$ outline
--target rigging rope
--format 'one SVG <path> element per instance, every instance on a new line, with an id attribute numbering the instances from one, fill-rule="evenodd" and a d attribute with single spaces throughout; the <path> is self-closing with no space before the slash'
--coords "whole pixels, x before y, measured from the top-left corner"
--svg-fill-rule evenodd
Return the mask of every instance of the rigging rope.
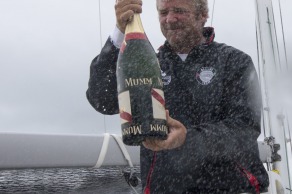
<path id="1" fill-rule="evenodd" d="M 97 162 L 93 168 L 100 168 L 102 165 L 107 153 L 109 145 L 110 139 L 113 138 L 117 144 L 120 149 L 121 152 L 128 164 L 131 169 L 131 172 L 129 173 L 125 172 L 120 169 L 121 174 L 125 176 L 125 178 L 127 177 L 126 181 L 135 193 L 138 194 L 138 193 L 134 187 L 135 186 L 137 186 L 138 182 L 142 182 L 141 181 L 138 177 L 134 175 L 135 173 L 134 167 L 129 153 L 124 144 L 120 136 L 113 134 L 105 133 L 102 145 Z"/>
<path id="2" fill-rule="evenodd" d="M 278 0 L 279 5 L 279 10 L 281 25 L 282 34 L 284 51 L 284 55 L 287 69 L 289 68 L 288 66 L 287 53 L 285 41 L 285 36 L 284 32 L 283 19 L 282 15 L 281 0 Z M 287 160 L 287 164 L 288 170 L 290 171 L 290 167 L 289 160 L 287 143 L 288 143 L 286 139 L 286 130 L 284 122 L 284 119 L 282 122 L 285 142 L 285 144 L 284 144 L 286 152 L 285 152 Z M 289 136 L 291 142 L 291 136 L 289 124 L 288 115 L 286 111 L 286 116 L 288 132 L 288 136 Z M 291 176 L 290 172 L 289 172 L 288 172 L 289 185 L 291 189 Z M 275 27 L 276 39 L 277 46 L 278 45 L 276 29 Z M 281 68 L 280 54 L 278 54 L 279 56 L 279 64 Z M 290 147 L 292 146 L 290 141 Z M 275 24 L 275 19 L 274 21 L 274 26 Z M 278 51 L 279 53 L 279 48 Z M 292 149 L 291 152 L 292 154 Z M 281 69 L 282 71 L 282 68 Z"/>
<path id="3" fill-rule="evenodd" d="M 255 22 L 256 34 L 257 51 L 258 67 L 258 74 L 260 78 L 261 81 L 261 72 L 262 70 L 260 66 L 260 58 L 259 43 L 258 32 L 256 23 Z M 264 134 L 264 138 L 268 137 L 267 136 L 266 131 L 266 126 L 265 122 L 264 117 L 260 118 L 262 119 L 263 129 Z M 265 87 L 262 85 L 265 84 L 260 81 L 260 88 L 261 88 Z M 264 111 L 262 106 L 262 114 L 264 114 L 263 111 Z M 263 107 L 263 102 L 262 105 Z"/>
<path id="4" fill-rule="evenodd" d="M 291 131 L 290 127 L 289 118 L 288 120 L 289 116 L 287 112 L 286 113 L 286 117 L 287 125 L 289 136 L 291 152 L 290 154 L 292 154 L 292 146 Z M 289 185 L 290 183 L 290 188 L 291 188 L 291 180 L 290 173 L 288 173 L 290 181 L 290 182 Z M 288 168 L 290 171 L 290 165 L 292 164 L 288 162 Z M 285 188 L 288 189 L 291 193 L 292 190 L 290 189 L 289 188 Z M 287 151 L 288 153 L 288 148 Z"/>
<path id="5" fill-rule="evenodd" d="M 290 129 L 290 125 L 288 117 L 289 118 L 290 118 L 288 113 L 286 111 L 286 114 L 287 126 L 288 130 L 290 143 L 291 151 L 291 155 L 292 153 L 292 145 L 291 132 L 292 129 Z"/>
<path id="6" fill-rule="evenodd" d="M 213 2 L 212 14 L 211 19 L 211 27 L 213 27 L 213 19 L 215 6 L 215 0 Z"/>
<path id="7" fill-rule="evenodd" d="M 282 128 L 284 137 L 284 148 L 285 152 L 286 160 L 288 171 L 287 176 L 288 174 L 288 183 L 290 188 L 291 186 L 291 179 L 290 170 L 289 159 L 288 152 L 286 134 L 286 130 L 284 120 L 285 117 L 282 113 L 281 115 L 277 115 L 279 116 L 278 119 L 280 120 L 280 124 Z M 289 128 L 288 129 L 289 131 Z"/>
<path id="8" fill-rule="evenodd" d="M 274 45 L 273 36 L 273 32 L 271 28 L 272 22 L 270 20 L 270 12 L 268 8 L 266 8 L 267 14 L 266 12 L 267 16 L 267 22 L 269 25 L 270 40 L 271 44 L 274 63 L 276 70 L 277 73 L 278 71 L 277 63 L 276 59 L 277 61 L 276 55 L 275 46 L 278 46 L 277 38 L 277 34 L 275 30 L 274 29 L 275 34 L 274 36 L 276 40 L 275 39 L 276 43 Z M 275 28 L 275 24 L 273 21 L 273 25 Z M 279 66 L 281 64 L 279 63 L 278 63 Z M 272 9 L 272 13 L 273 15 L 273 11 Z M 273 17 L 272 19 L 274 19 Z"/>
<path id="9" fill-rule="evenodd" d="M 278 40 L 278 36 L 276 28 L 276 24 L 275 23 L 273 7 L 271 7 L 272 23 L 273 21 L 274 30 L 275 36 L 274 34 L 275 40 L 275 46 L 276 47 L 272 46 L 274 55 L 275 57 L 275 64 L 276 66 L 278 61 L 278 64 L 280 71 L 282 70 L 280 56 L 279 45 Z M 267 9 L 268 18 L 269 28 L 271 35 L 272 37 L 272 30 L 271 26 L 272 24 L 269 17 L 269 10 Z M 275 55 L 277 51 L 278 59 Z M 272 42 L 274 41 L 272 40 L 271 40 Z M 277 66 L 276 67 L 277 69 Z"/>
<path id="10" fill-rule="evenodd" d="M 99 8 L 99 20 L 100 34 L 100 39 L 101 49 L 103 45 L 102 36 L 102 32 L 101 28 L 102 30 L 101 16 L 101 5 L 100 1 L 102 0 L 99 0 L 99 6 L 98 4 Z"/>
<path id="11" fill-rule="evenodd" d="M 100 45 L 101 47 L 100 46 L 101 50 L 103 46 L 102 33 L 102 27 L 101 12 L 101 0 L 98 1 L 99 21 L 99 25 L 100 41 Z M 106 119 L 106 115 L 103 115 L 104 129 L 104 133 L 108 132 L 107 131 Z"/>
<path id="12" fill-rule="evenodd" d="M 258 74 L 261 81 L 260 82 L 260 87 L 264 89 L 265 90 L 261 92 L 265 95 L 263 95 L 262 112 L 262 114 L 265 114 L 265 111 L 267 111 L 264 102 L 266 102 L 267 106 L 269 106 L 268 97 L 267 99 L 268 93 L 267 95 L 266 79 L 264 73 L 263 63 L 261 66 L 260 60 L 260 56 L 264 57 L 263 56 L 262 49 L 261 51 L 260 47 L 263 48 L 261 38 L 257 35 L 262 33 L 257 30 L 261 31 L 260 26 L 258 29 L 256 26 L 256 33 L 257 47 L 258 65 Z M 262 117 L 264 133 L 264 136 L 265 138 L 271 135 L 271 129 L 270 116 L 269 112 L 267 112 L 268 122 L 267 124 L 266 121 L 265 116 Z"/>
<path id="13" fill-rule="evenodd" d="M 282 33 L 283 41 L 284 51 L 286 63 L 287 68 L 288 68 L 288 64 L 287 53 L 285 40 L 285 36 L 283 23 L 282 12 L 281 4 L 281 0 L 278 1 L 279 3 L 280 17 L 281 21 Z"/>

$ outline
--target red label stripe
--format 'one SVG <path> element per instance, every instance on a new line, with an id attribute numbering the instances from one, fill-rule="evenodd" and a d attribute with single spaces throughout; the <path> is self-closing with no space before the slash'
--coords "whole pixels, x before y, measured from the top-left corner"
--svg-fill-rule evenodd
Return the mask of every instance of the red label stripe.
<path id="1" fill-rule="evenodd" d="M 121 44 L 120 52 L 123 53 L 126 47 L 126 44 L 123 40 L 122 46 Z"/>
<path id="2" fill-rule="evenodd" d="M 125 40 L 128 41 L 126 40 L 139 39 L 145 39 L 146 41 L 147 38 L 145 34 L 146 33 L 129 33 L 127 34 L 126 35 Z"/>
<path id="3" fill-rule="evenodd" d="M 121 112 L 120 114 L 120 118 L 125 120 L 129 122 L 132 122 L 132 115 L 126 112 Z"/>
<path id="4" fill-rule="evenodd" d="M 165 106 L 165 101 L 163 97 L 157 92 L 153 89 L 152 89 L 151 93 L 154 98 L 158 101 L 164 106 Z"/>
<path id="5" fill-rule="evenodd" d="M 125 41 L 123 41 L 122 46 L 121 44 L 120 52 L 123 53 L 126 47 L 126 43 L 124 42 L 126 41 L 135 39 L 138 40 L 136 39 L 141 40 L 146 40 L 147 38 L 145 34 L 143 33 L 128 33 L 127 35 L 126 33 Z"/>

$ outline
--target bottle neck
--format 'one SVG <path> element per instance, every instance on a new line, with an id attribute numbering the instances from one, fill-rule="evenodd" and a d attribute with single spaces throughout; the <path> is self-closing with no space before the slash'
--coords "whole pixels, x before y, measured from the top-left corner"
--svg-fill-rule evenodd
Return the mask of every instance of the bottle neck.
<path id="1" fill-rule="evenodd" d="M 132 33 L 145 33 L 143 26 L 141 21 L 140 14 L 134 14 L 134 15 L 131 22 L 128 23 L 125 30 L 125 34 Z"/>

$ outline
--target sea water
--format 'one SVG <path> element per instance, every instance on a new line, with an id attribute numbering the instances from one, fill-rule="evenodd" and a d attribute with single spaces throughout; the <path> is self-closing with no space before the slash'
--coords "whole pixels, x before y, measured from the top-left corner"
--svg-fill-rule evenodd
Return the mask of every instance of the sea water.
<path id="1" fill-rule="evenodd" d="M 136 192 L 126 182 L 122 172 L 124 170 L 129 172 L 131 169 L 124 169 L 120 167 L 106 167 L 97 169 L 85 168 L 73 168 L 69 169 L 65 168 L 39 169 L 0 170 L 0 193 L 3 194 L 7 193 L 20 194 L 46 194 L 50 193 L 75 194 L 91 194 L 131 194 L 142 193 L 141 184 L 140 180 L 138 186 L 134 188 Z M 135 173 L 140 179 L 139 167 L 134 167 Z"/>

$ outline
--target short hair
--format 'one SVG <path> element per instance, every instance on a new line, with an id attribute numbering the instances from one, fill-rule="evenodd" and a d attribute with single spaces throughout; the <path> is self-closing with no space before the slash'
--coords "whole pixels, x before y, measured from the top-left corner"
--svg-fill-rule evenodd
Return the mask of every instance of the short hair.
<path id="1" fill-rule="evenodd" d="M 204 15 L 208 17 L 208 11 L 209 13 L 208 4 L 208 0 L 191 0 L 189 1 L 193 1 L 194 4 L 196 9 L 195 11 L 199 14 L 197 15 L 201 14 Z M 165 0 L 163 1 L 167 1 L 169 0 Z M 158 3 L 159 0 L 157 0 Z"/>
<path id="2" fill-rule="evenodd" d="M 208 16 L 209 9 L 208 6 L 208 0 L 193 0 L 196 10 L 197 13 L 200 14 L 207 16 Z"/>

